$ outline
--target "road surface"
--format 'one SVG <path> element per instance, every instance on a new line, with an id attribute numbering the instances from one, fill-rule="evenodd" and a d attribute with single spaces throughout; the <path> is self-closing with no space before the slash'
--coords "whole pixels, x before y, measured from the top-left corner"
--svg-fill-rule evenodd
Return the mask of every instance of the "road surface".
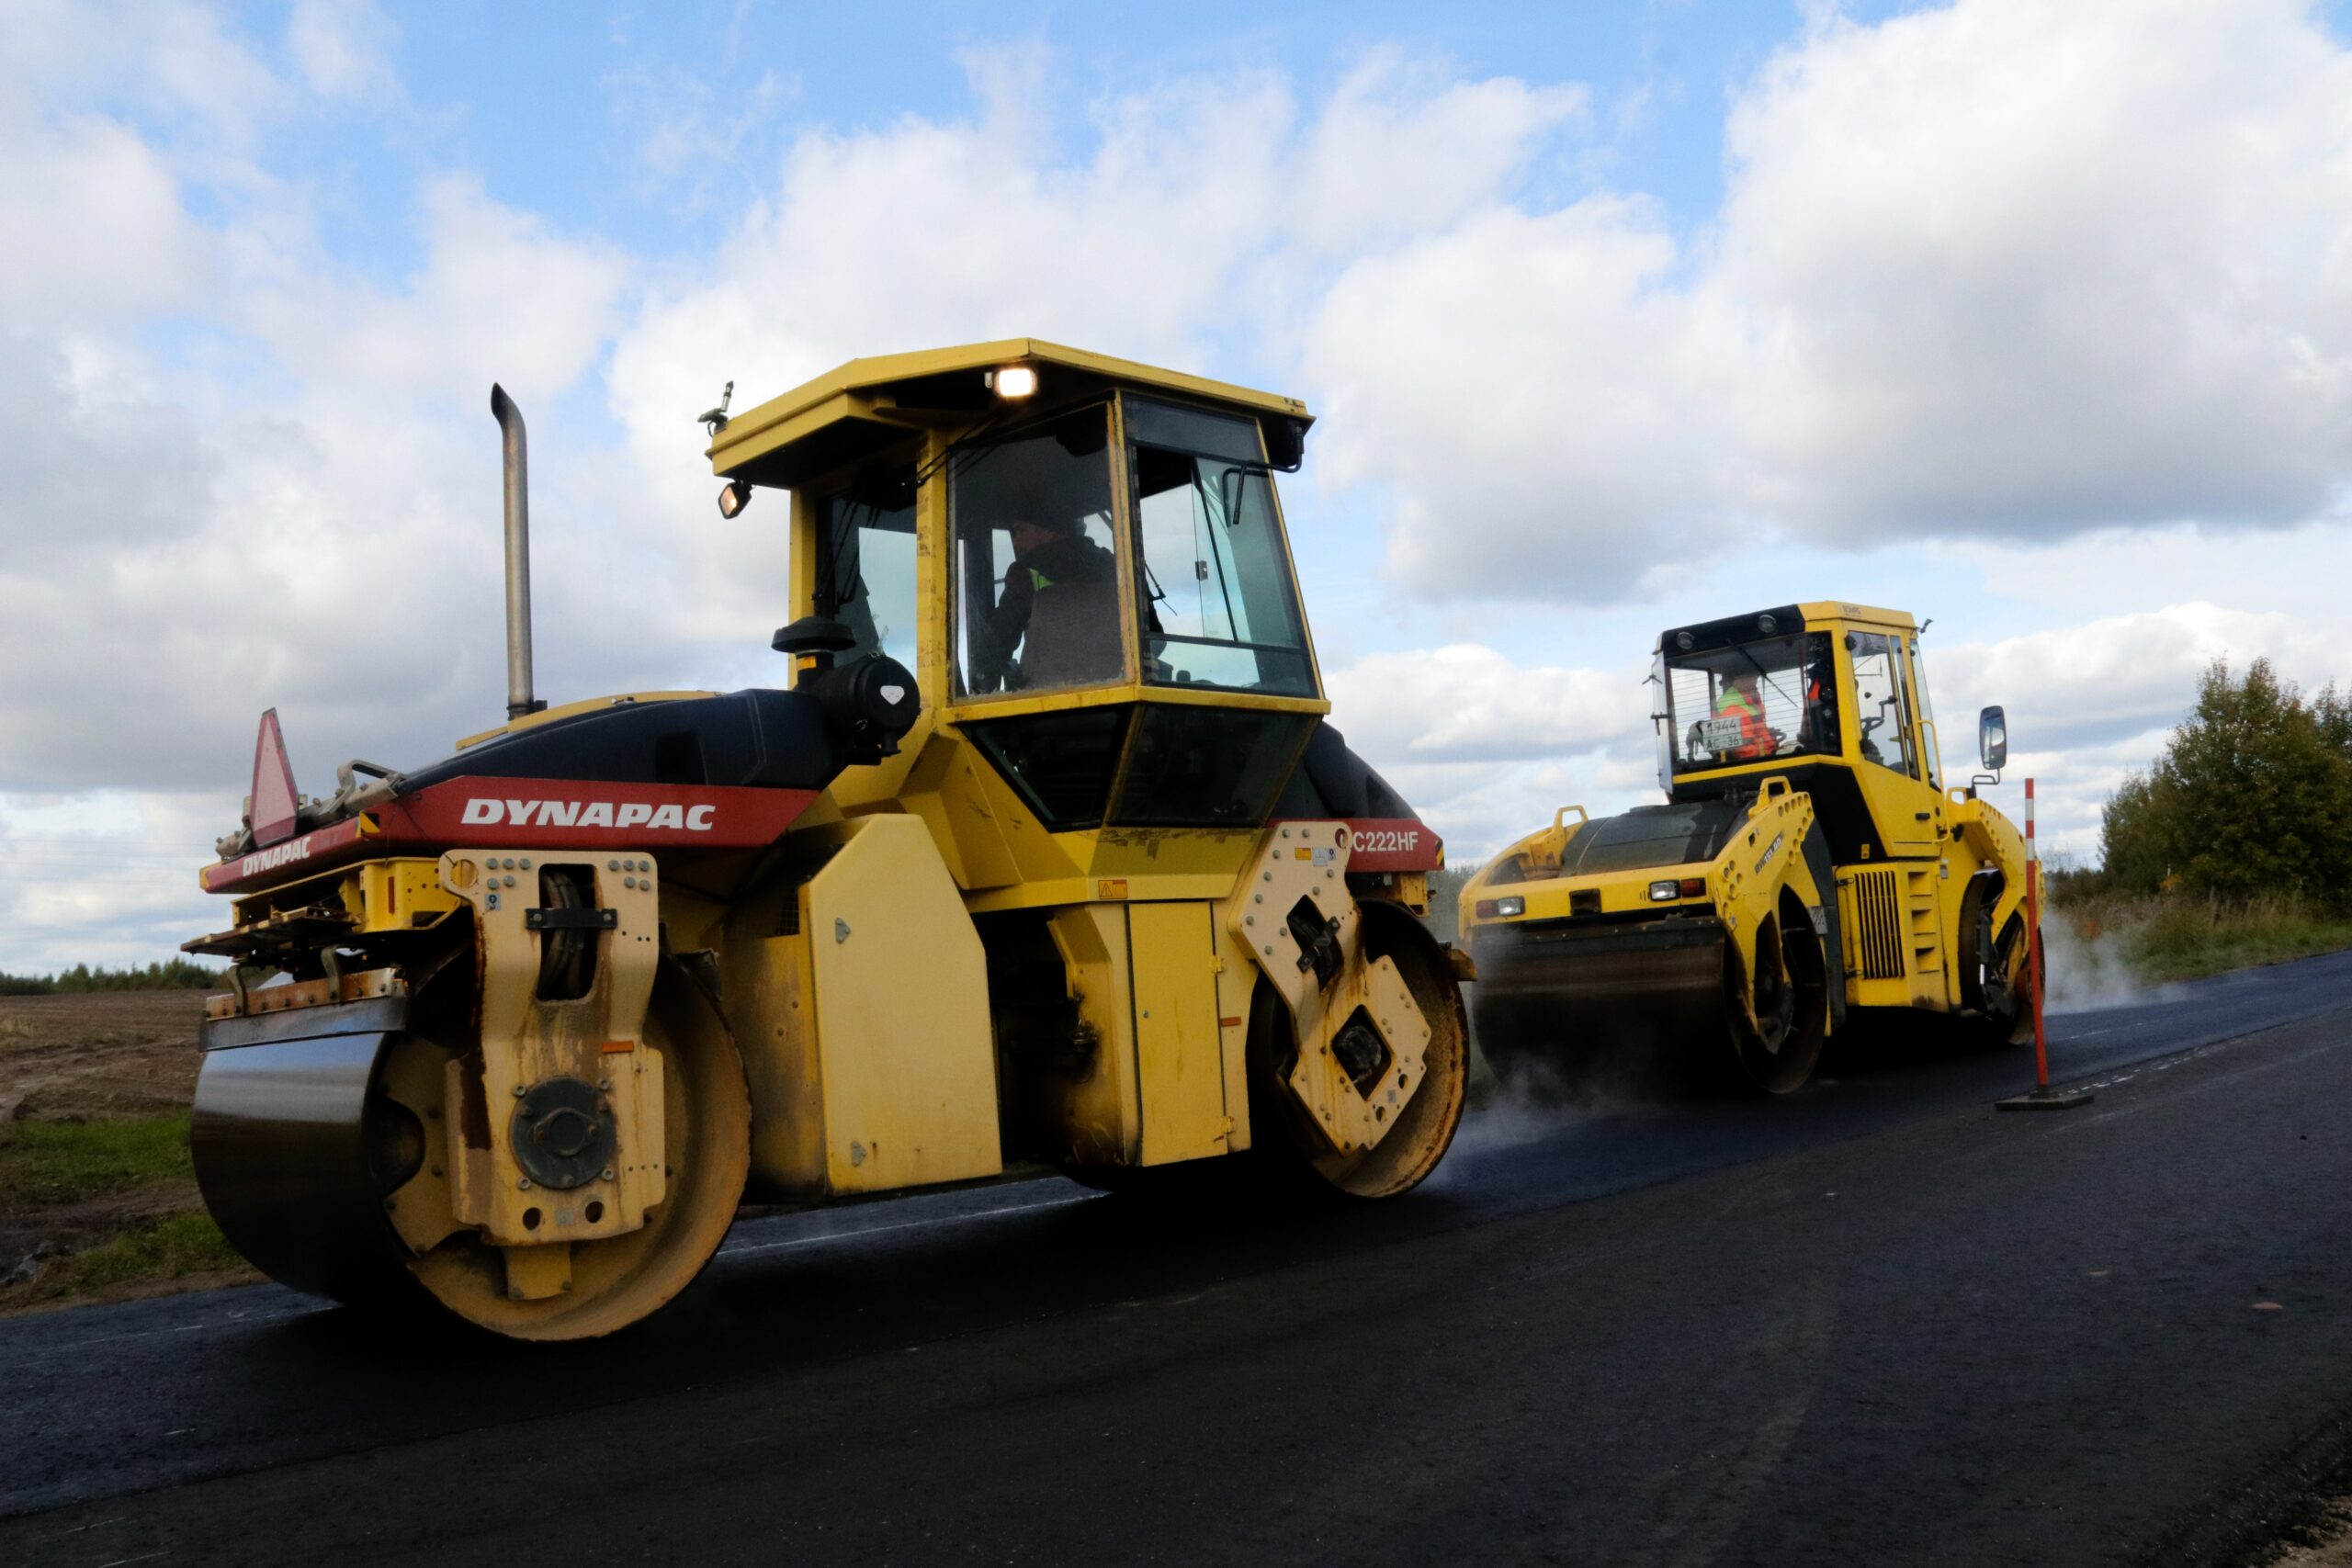
<path id="1" fill-rule="evenodd" d="M 0 1562 L 1088 1562 L 2058 1564 L 2198 1560 L 2268 1505 L 2260 1478 L 2337 1432 L 2352 1410 L 2351 953 L 2178 987 L 2144 1004 L 2053 1019 L 2057 1077 L 2098 1086 L 2084 1111 L 1996 1116 L 1990 1101 L 2030 1080 L 2030 1054 L 1878 1053 L 1788 1099 L 1543 1115 L 1504 1108 L 1473 1116 L 1439 1177 L 1405 1201 L 1324 1218 L 1174 1219 L 1051 1180 L 747 1223 L 686 1297 L 616 1341 L 532 1351 L 462 1338 L 386 1342 L 346 1315 L 268 1286 L 0 1322 Z"/>

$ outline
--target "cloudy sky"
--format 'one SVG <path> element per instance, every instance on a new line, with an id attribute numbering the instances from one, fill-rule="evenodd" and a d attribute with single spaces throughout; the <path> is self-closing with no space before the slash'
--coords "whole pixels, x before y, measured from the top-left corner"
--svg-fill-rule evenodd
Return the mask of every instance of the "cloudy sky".
<path id="1" fill-rule="evenodd" d="M 2267 655 L 2307 684 L 2352 674 L 2352 7 L 2263 0 L 1964 0 L 1947 6 L 1645 3 L 1557 6 L 979 5 L 255 6 L 12 0 L 0 9 L 0 970 L 153 959 L 224 918 L 192 871 L 234 818 L 260 708 L 278 705 L 302 787 L 322 793 L 345 757 L 413 766 L 503 711 L 493 377 L 531 417 L 540 691 L 548 696 L 774 681 L 784 594 L 780 505 L 721 522 L 694 418 L 733 378 L 741 407 L 854 355 L 1028 333 L 1303 395 L 1322 420 L 1285 497 L 1339 724 L 1471 859 L 1577 801 L 1599 812 L 1655 794 L 1641 669 L 1658 627 L 1797 599 L 1844 597 L 1930 615 L 1930 685 L 1961 767 L 1981 702 L 2002 701 L 2058 848 L 2092 851 L 2104 793 L 2156 750 L 2210 658 Z"/>

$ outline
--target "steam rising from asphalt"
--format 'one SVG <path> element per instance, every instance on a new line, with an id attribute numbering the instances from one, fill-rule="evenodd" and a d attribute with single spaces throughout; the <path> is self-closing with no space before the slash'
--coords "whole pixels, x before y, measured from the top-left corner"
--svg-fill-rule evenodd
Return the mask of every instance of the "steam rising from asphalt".
<path id="1" fill-rule="evenodd" d="M 1588 1069 L 1573 1077 L 1542 1060 L 1517 1060 L 1499 1071 L 1481 1049 L 1474 1023 L 1469 1089 L 1473 1108 L 1465 1113 L 1453 1150 L 1464 1154 L 1527 1144 L 1613 1114 L 1659 1101 L 1658 1087 Z M 1450 1161 L 1432 1177 L 1432 1183 L 1442 1183 L 1450 1168 L 1463 1169 Z M 1465 1000 L 1475 996 L 1475 984 L 1464 986 Z"/>
<path id="2" fill-rule="evenodd" d="M 2044 1014 L 2054 1015 L 2167 1002 L 2185 993 L 2179 985 L 2152 983 L 2138 972 L 2120 936 L 2095 926 L 2090 935 L 2080 931 L 2073 919 L 2052 911 L 2045 914 L 2042 929 L 2049 979 Z"/>

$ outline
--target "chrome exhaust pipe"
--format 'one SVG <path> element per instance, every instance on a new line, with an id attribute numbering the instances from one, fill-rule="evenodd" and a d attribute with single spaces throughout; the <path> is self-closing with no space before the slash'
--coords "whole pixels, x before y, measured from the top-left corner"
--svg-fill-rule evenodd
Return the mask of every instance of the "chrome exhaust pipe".
<path id="1" fill-rule="evenodd" d="M 490 407 L 503 432 L 508 710 L 510 720 L 544 710 L 546 704 L 534 696 L 528 535 L 526 427 L 518 407 L 498 384 L 492 383 Z"/>

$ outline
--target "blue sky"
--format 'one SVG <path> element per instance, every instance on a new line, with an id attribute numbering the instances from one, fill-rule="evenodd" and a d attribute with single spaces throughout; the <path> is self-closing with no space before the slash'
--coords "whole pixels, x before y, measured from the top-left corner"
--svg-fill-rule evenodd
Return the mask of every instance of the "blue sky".
<path id="1" fill-rule="evenodd" d="M 1277 68 L 1310 95 L 1329 89 L 1351 60 L 1385 46 L 1450 62 L 1461 74 L 1590 83 L 1611 124 L 1610 174 L 1665 202 L 1679 222 L 1703 221 L 1720 196 L 1721 112 L 1726 87 L 1790 35 L 1792 7 L 1768 4 L 1432 8 L 1417 5 L 1247 6 L 940 5 L 898 7 L 887 31 L 855 9 L 767 5 L 588 7 L 433 6 L 401 8 L 391 57 L 416 111 L 390 141 L 376 117 L 353 115 L 330 127 L 283 165 L 351 195 L 349 242 L 378 247 L 386 265 L 414 258 L 413 237 L 390 222 L 421 164 L 460 164 L 479 170 L 492 194 L 650 254 L 687 253 L 722 234 L 729 205 L 764 195 L 761 172 L 801 130 L 880 129 L 907 113 L 957 113 L 973 102 L 959 52 L 1034 45 L 1049 52 L 1054 69 L 1049 111 L 1066 148 L 1082 141 L 1091 101 L 1178 77 Z M 722 157 L 717 169 L 627 176 L 656 123 L 679 117 L 707 121 L 715 133 L 704 145 Z M 274 6 L 243 8 L 246 28 L 266 36 Z M 1593 176 L 1552 176 L 1564 192 Z"/>
<path id="2" fill-rule="evenodd" d="M 2352 90 L 2344 8 L 2274 0 L 1959 0 L 1948 5 L 1241 6 L 521 6 L 23 3 L 0 17 L 0 431 L 15 477 L 0 502 L 0 970 L 159 956 L 220 912 L 188 890 L 191 867 L 234 818 L 255 713 L 275 703 L 308 790 L 352 754 L 413 763 L 493 718 L 500 695 L 492 377 L 520 396 L 533 423 L 542 683 L 550 694 L 771 681 L 784 567 L 773 505 L 721 526 L 691 418 L 732 378 L 741 407 L 855 355 L 1030 332 L 1297 393 L 1323 415 L 1286 502 L 1338 722 L 1448 835 L 1460 858 L 1487 852 L 1571 801 L 1612 810 L 1653 791 L 1638 674 L 1659 626 L 1809 597 L 1889 603 L 1936 618 L 1928 652 L 1955 766 L 1978 702 L 2003 701 L 2061 850 L 2089 852 L 2104 793 L 2155 752 L 2208 659 L 2267 656 L 2307 684 L 2348 675 L 2335 588 L 2352 563 Z"/>

